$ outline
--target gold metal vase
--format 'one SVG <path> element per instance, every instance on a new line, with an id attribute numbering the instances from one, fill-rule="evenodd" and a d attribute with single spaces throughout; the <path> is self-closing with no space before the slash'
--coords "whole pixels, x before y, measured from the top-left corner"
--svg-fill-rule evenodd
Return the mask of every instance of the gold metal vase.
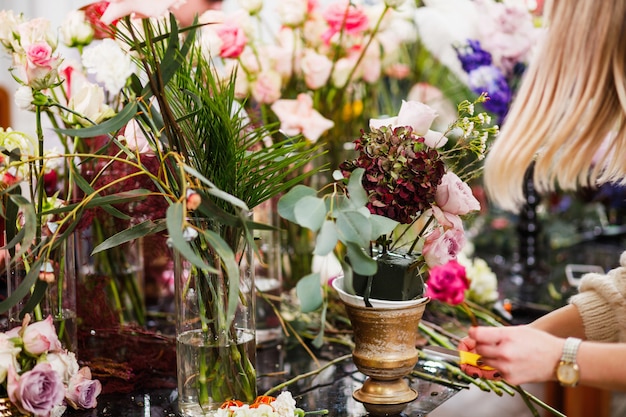
<path id="1" fill-rule="evenodd" d="M 429 300 L 425 298 L 413 305 L 396 308 L 369 308 L 344 302 L 354 333 L 353 363 L 367 377 L 362 387 L 354 391 L 353 397 L 364 405 L 367 411 L 372 415 L 390 415 L 399 414 L 409 403 L 417 398 L 418 392 L 409 386 L 405 378 L 413 369 L 419 358 L 416 346 L 418 335 L 418 326 Z"/>
<path id="2" fill-rule="evenodd" d="M 2 397 L 0 400 L 0 417 L 26 417 L 29 415 L 21 413 L 19 410 L 7 397 Z"/>

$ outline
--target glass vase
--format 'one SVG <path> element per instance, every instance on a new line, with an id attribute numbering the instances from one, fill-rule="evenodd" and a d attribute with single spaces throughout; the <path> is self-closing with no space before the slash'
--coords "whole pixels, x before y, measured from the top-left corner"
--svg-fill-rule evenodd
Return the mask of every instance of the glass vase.
<path id="1" fill-rule="evenodd" d="M 229 242 L 236 255 L 240 267 L 237 276 L 229 276 L 216 251 L 208 244 L 201 232 L 189 242 L 206 263 L 219 272 L 213 273 L 190 262 L 175 250 L 173 254 L 175 277 L 178 400 L 181 416 L 212 416 L 223 402 L 233 398 L 250 404 L 256 398 L 255 343 L 255 319 L 254 278 L 251 248 L 237 249 L 240 239 L 236 239 L 237 232 L 208 222 L 196 223 L 200 230 L 210 228 Z M 234 317 L 228 317 L 228 307 L 230 293 L 237 290 Z"/>
<path id="2" fill-rule="evenodd" d="M 48 284 L 39 303 L 33 307 L 29 302 L 31 293 L 34 289 L 34 285 L 25 296 L 9 309 L 6 328 L 12 328 L 21 325 L 25 313 L 30 313 L 31 321 L 39 321 L 51 316 L 63 347 L 71 351 L 76 351 L 77 343 L 76 269 L 75 244 L 76 238 L 75 234 L 70 234 L 57 245 L 54 245 L 47 258 L 41 266 L 37 279 L 46 281 Z M 17 293 L 21 291 L 20 286 L 27 277 L 34 255 L 28 253 L 15 257 L 15 251 L 11 249 L 2 249 L 2 255 L 7 284 L 7 297 Z"/>
<path id="3" fill-rule="evenodd" d="M 144 267 L 141 238 L 95 253 L 93 249 L 110 237 L 129 226 L 128 224 L 120 224 L 116 219 L 110 218 L 94 218 L 89 226 L 80 230 L 77 239 L 77 253 L 79 289 L 82 296 L 79 305 L 82 322 L 81 327 L 92 329 L 105 328 L 109 329 L 130 326 L 144 327 L 145 322 L 145 307 L 143 287 L 144 283 Z"/>
<path id="4" fill-rule="evenodd" d="M 282 250 L 277 207 L 277 199 L 271 199 L 254 208 L 253 219 L 256 223 L 260 223 L 272 226 L 273 229 L 255 231 L 254 235 L 260 257 L 254 257 L 254 278 L 256 290 L 256 337 L 257 347 L 271 347 L 278 343 L 282 340 L 283 333 L 279 315 L 283 285 L 282 262 Z"/>

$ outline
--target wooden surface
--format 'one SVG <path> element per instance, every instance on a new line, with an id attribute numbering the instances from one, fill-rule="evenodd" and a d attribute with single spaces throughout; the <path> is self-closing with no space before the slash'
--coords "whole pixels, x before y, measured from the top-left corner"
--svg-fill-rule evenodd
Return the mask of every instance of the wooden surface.
<path id="1" fill-rule="evenodd" d="M 11 107 L 10 103 L 11 103 L 9 94 L 6 89 L 0 86 L 0 128 L 5 128 L 5 129 L 9 127 L 11 123 Z"/>
<path id="2" fill-rule="evenodd" d="M 568 417 L 611 417 L 611 399 L 612 395 L 610 391 L 602 390 L 595 388 L 580 386 L 573 388 L 564 388 L 555 382 L 546 383 L 546 399 L 547 403 L 564 413 Z M 545 417 L 554 415 L 552 413 L 545 412 Z"/>

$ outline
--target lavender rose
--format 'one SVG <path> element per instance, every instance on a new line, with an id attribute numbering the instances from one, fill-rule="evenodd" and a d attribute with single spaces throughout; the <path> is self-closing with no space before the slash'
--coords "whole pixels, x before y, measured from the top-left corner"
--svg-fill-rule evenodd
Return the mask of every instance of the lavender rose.
<path id="1" fill-rule="evenodd" d="M 97 403 L 97 397 L 100 393 L 102 389 L 100 381 L 91 379 L 91 373 L 88 367 L 83 367 L 79 372 L 72 376 L 69 383 L 66 398 L 71 406 L 75 409 L 87 409 L 96 407 Z"/>
<path id="2" fill-rule="evenodd" d="M 480 210 L 480 203 L 473 195 L 470 187 L 451 171 L 448 171 L 442 178 L 440 185 L 437 188 L 435 200 L 439 207 L 444 211 L 453 214 L 460 215 L 464 215 L 472 211 Z"/>
<path id="3" fill-rule="evenodd" d="M 9 369 L 8 390 L 10 400 L 20 408 L 25 411 L 37 415 L 48 415 L 55 406 L 61 404 L 65 395 L 65 388 L 60 377 L 48 363 L 39 363 L 31 370 L 26 372 L 18 377 L 13 369 Z"/>

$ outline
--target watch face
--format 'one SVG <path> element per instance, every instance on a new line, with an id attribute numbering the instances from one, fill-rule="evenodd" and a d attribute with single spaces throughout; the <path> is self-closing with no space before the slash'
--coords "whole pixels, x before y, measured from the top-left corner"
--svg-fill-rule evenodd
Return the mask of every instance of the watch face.
<path id="1" fill-rule="evenodd" d="M 557 369 L 557 377 L 560 383 L 567 385 L 573 385 L 577 383 L 579 378 L 579 369 L 576 363 L 561 363 Z"/>

